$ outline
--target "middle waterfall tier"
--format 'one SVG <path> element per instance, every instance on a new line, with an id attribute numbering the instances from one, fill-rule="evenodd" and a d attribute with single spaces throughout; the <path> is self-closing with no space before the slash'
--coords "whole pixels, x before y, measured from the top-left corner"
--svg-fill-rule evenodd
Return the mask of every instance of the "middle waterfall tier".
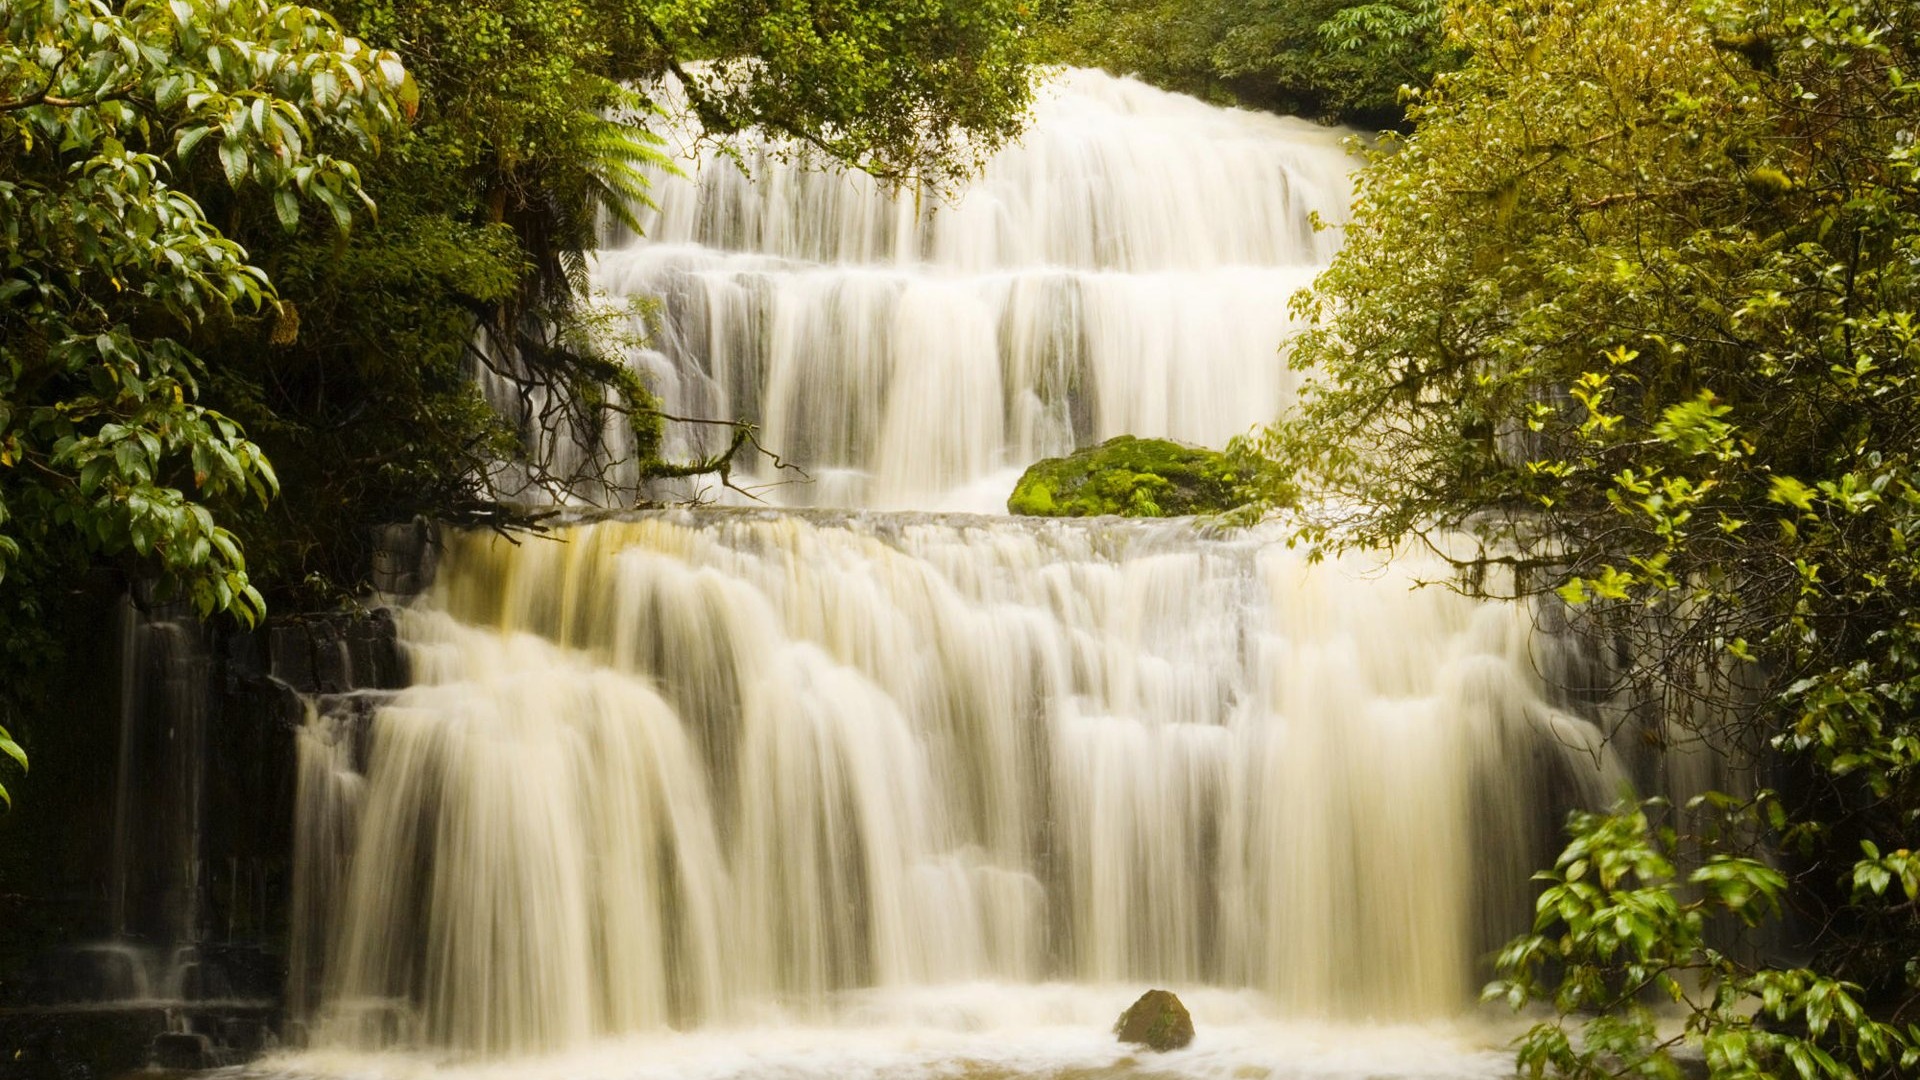
<path id="1" fill-rule="evenodd" d="M 1258 987 L 1294 1015 L 1411 1018 L 1450 1013 L 1472 1001 L 1485 951 L 1527 922 L 1529 874 L 1552 849 L 1552 824 L 1567 805 L 1603 800 L 1617 780 L 1597 730 L 1556 703 L 1540 672 L 1569 683 L 1570 662 L 1520 608 L 1411 587 L 1423 564 L 1313 566 L 1257 532 L 1209 539 L 1188 524 L 702 510 L 571 528 L 562 543 L 454 537 L 434 591 L 401 619 L 418 683 L 377 714 L 358 754 L 313 747 L 304 833 L 351 836 L 345 885 L 295 946 L 325 951 L 324 1005 L 312 1019 L 322 1044 L 414 1042 L 495 1052 L 555 1049 L 612 1033 L 824 1009 L 840 989 L 970 981 L 1131 981 Z M 364 757 L 365 784 L 327 779 Z"/>
<path id="2" fill-rule="evenodd" d="M 686 177 L 661 177 L 645 238 L 619 237 L 596 256 L 595 285 L 610 295 L 644 301 L 650 346 L 637 359 L 670 414 L 757 423 L 763 445 L 808 470 L 816 482 L 778 488 L 776 503 L 897 508 L 998 509 L 1021 467 L 1120 434 L 1167 437 L 1215 447 L 1277 416 L 1291 403 L 1295 380 L 1276 351 L 1295 328 L 1287 303 L 1333 255 L 1339 232 L 1317 230 L 1313 219 L 1344 220 L 1352 165 L 1337 131 L 1294 120 L 1214 107 L 1096 72 L 1070 71 L 1046 85 L 1025 142 L 1000 154 L 960 198 L 888 190 L 869 178 L 817 171 L 778 144 L 748 144 L 738 159 L 710 154 L 685 159 Z M 725 446 L 725 429 L 672 427 L 667 451 L 686 458 Z"/>

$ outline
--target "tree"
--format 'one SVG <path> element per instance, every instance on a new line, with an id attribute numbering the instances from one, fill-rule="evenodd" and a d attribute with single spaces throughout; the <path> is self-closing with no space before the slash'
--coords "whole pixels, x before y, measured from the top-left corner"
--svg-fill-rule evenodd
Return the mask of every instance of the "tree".
<path id="1" fill-rule="evenodd" d="M 1363 3 L 1336 0 L 1061 0 L 1054 5 L 1047 41 L 1059 60 L 1136 75 L 1168 89 L 1290 113 L 1383 127 L 1403 122 L 1401 87 L 1420 88 L 1457 60 L 1441 40 L 1441 0 L 1381 0 Z"/>
<path id="2" fill-rule="evenodd" d="M 1695 1000 L 1690 1039 L 1721 1075 L 1859 1075 L 1889 1068 L 1920 1030 L 1874 1032 L 1838 1002 L 1909 1020 L 1920 970 L 1913 857 L 1919 790 L 1920 568 L 1910 547 L 1920 503 L 1914 300 L 1920 291 L 1919 92 L 1911 85 L 1920 14 L 1903 3 L 1522 0 L 1457 6 L 1448 27 L 1469 59 L 1413 107 L 1414 134 L 1385 144 L 1363 176 L 1345 251 L 1300 307 L 1314 322 L 1292 355 L 1316 379 L 1302 412 L 1249 442 L 1315 501 L 1297 506 L 1308 543 L 1389 544 L 1461 530 L 1479 538 L 1482 588 L 1559 597 L 1592 634 L 1625 636 L 1640 659 L 1627 676 L 1676 719 L 1716 710 L 1741 723 L 1702 733 L 1730 757 L 1757 746 L 1783 785 L 1746 805 L 1764 828 L 1700 834 L 1707 860 L 1765 855 L 1792 872 L 1777 893 L 1814 950 L 1806 969 L 1729 968 L 1690 930 L 1686 883 L 1654 864 L 1594 885 L 1581 844 L 1666 854 L 1645 824 L 1618 831 L 1619 817 L 1583 819 L 1541 912 L 1543 937 L 1508 959 L 1516 1001 L 1546 993 L 1567 1009 L 1604 1007 L 1603 1023 L 1632 1018 L 1629 962 L 1713 973 L 1726 999 Z M 1642 1027 L 1603 1027 L 1526 1061 L 1536 1073 L 1672 1075 L 1673 1056 Z M 1597 913 L 1644 902 L 1663 906 L 1644 926 L 1653 946 L 1588 936 Z M 1732 1017 L 1743 1007 L 1811 1036 L 1801 1049 L 1742 1035 Z M 1581 984 L 1596 964 L 1629 981 Z M 1770 891 L 1742 870 L 1743 889 Z"/>
<path id="3" fill-rule="evenodd" d="M 200 403 L 208 373 L 195 340 L 232 320 L 272 316 L 277 301 L 267 275 L 212 221 L 192 191 L 215 183 L 263 201 L 283 228 L 297 228 L 305 206 L 316 206 L 343 232 L 365 197 L 349 155 L 368 153 L 413 101 L 412 85 L 394 55 L 370 50 L 318 11 L 257 0 L 138 0 L 122 5 L 93 0 L 0 0 L 0 225 L 6 243 L 0 269 L 0 583 L 10 660 L 26 669 L 43 587 L 96 557 L 157 578 L 162 594 L 183 596 L 204 616 L 226 611 L 251 620 L 263 611 L 239 546 L 215 513 L 272 494 L 277 478 L 259 449 L 230 418 Z M 0 710 L 16 708 L 19 679 L 7 679 Z M 0 748 L 24 764 L 18 745 L 0 735 Z"/>
<path id="4" fill-rule="evenodd" d="M 1030 4 L 1022 0 L 983 0 L 959 5 L 948 0 L 854 0 L 828 5 L 802 0 L 661 0 L 642 17 L 658 48 L 654 62 L 678 74 L 707 130 L 719 136 L 756 126 L 788 135 L 836 160 L 885 177 L 937 184 L 969 177 L 974 168 L 1022 129 L 1031 97 L 1031 43 L 1025 27 Z"/>

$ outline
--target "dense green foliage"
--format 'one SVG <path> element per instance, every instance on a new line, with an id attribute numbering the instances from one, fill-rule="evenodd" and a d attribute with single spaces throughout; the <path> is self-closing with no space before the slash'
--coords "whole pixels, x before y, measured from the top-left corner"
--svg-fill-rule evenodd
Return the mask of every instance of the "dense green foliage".
<path id="1" fill-rule="evenodd" d="M 721 135 L 755 125 L 794 137 L 836 159 L 884 176 L 944 182 L 971 174 L 972 168 L 1021 129 L 1031 93 L 1026 0 L 850 0 L 825 5 L 812 0 L 657 0 L 644 19 L 661 46 L 659 61 L 683 77 L 704 128 Z M 688 60 L 707 61 L 695 69 Z"/>
<path id="2" fill-rule="evenodd" d="M 1604 1009 L 1583 1050 L 1549 1024 L 1527 1048 L 1531 1068 L 1572 1075 L 1677 1075 L 1670 1051 L 1632 1009 L 1642 982 L 1678 970 L 1719 975 L 1718 990 L 1693 998 L 1689 1042 L 1716 1058 L 1714 1075 L 1869 1075 L 1886 1071 L 1896 1035 L 1870 1028 L 1843 1000 L 1910 1023 L 1920 996 L 1920 930 L 1912 849 L 1920 845 L 1920 565 L 1911 546 L 1920 522 L 1917 298 L 1920 294 L 1920 90 L 1913 83 L 1920 14 L 1911 4 L 1652 0 L 1521 0 L 1457 6 L 1450 28 L 1472 59 L 1414 108 L 1415 134 L 1382 148 L 1362 181 L 1345 251 L 1303 306 L 1314 322 L 1293 356 L 1318 374 L 1304 411 L 1256 441 L 1312 505 L 1300 506 L 1305 537 L 1320 544 L 1395 543 L 1413 534 L 1471 530 L 1521 593 L 1559 592 L 1594 633 L 1623 635 L 1640 658 L 1629 679 L 1673 718 L 1730 713 L 1738 722 L 1706 734 L 1729 757 L 1756 746 L 1781 795 L 1733 801 L 1767 809 L 1766 827 L 1697 838 L 1711 857 L 1742 858 L 1752 837 L 1793 874 L 1782 886 L 1740 862 L 1739 889 L 1778 895 L 1813 953 L 1806 971 L 1734 970 L 1699 937 L 1696 904 L 1738 907 L 1708 879 L 1683 886 L 1641 849 L 1667 855 L 1631 817 L 1582 820 L 1541 928 L 1558 927 L 1553 966 L 1535 942 L 1516 955 L 1515 1000 L 1546 994 L 1567 1010 Z M 1574 889 L 1580 845 L 1605 844 L 1637 869 Z M 1591 932 L 1620 904 L 1632 910 L 1626 942 Z M 1793 1025 L 1805 1043 L 1759 1037 L 1760 1024 Z M 1765 1021 L 1736 1020 L 1746 1002 L 1759 1001 Z"/>
<path id="3" fill-rule="evenodd" d="M 274 312 L 278 304 L 266 275 L 210 217 L 204 196 L 255 199 L 283 230 L 298 227 L 304 204 L 318 204 L 332 228 L 346 230 L 364 196 L 355 167 L 335 154 L 365 150 L 397 124 L 415 92 L 393 54 L 372 52 L 318 11 L 256 0 L 107 3 L 96 0 L 0 0 L 0 224 L 6 246 L 0 272 L 0 616 L 9 664 L 27 673 L 51 643 L 40 635 L 41 606 L 93 558 L 156 576 L 162 593 L 184 596 L 202 614 L 229 611 L 254 619 L 263 609 L 238 543 L 214 513 L 272 495 L 277 478 L 258 448 L 229 417 L 201 403 L 209 372 L 199 345 L 221 327 Z M 18 708 L 22 677 L 0 680 L 0 711 Z M 19 759 L 19 748 L 0 734 L 0 749 Z"/>
<path id="4" fill-rule="evenodd" d="M 1715 1079 L 1907 1076 L 1920 1064 L 1920 1028 L 1883 1021 L 1870 1012 L 1858 986 L 1812 968 L 1770 966 L 1741 958 L 1753 949 L 1719 944 L 1715 924 L 1754 927 L 1778 913 L 1789 886 L 1786 876 L 1762 860 L 1720 850 L 1717 836 L 1682 838 L 1671 826 L 1655 826 L 1648 809 L 1667 809 L 1656 800 L 1645 806 L 1622 806 L 1607 814 L 1575 813 L 1569 829 L 1574 838 L 1545 878 L 1535 931 L 1512 942 L 1498 960 L 1504 977 L 1487 991 L 1519 1008 L 1533 998 L 1549 1001 L 1562 1017 L 1579 1017 L 1577 1034 L 1561 1020 L 1537 1024 L 1520 1043 L 1519 1063 L 1525 1075 L 1591 1078 L 1637 1076 L 1679 1080 L 1682 1057 L 1698 1053 Z M 1679 868 L 1683 840 L 1708 840 L 1706 856 L 1683 880 Z"/>
<path id="5" fill-rule="evenodd" d="M 1024 472 L 1008 500 L 1008 512 L 1018 515 L 1064 517 L 1102 516 L 1159 517 L 1225 513 L 1257 499 L 1258 489 L 1227 454 L 1165 440 L 1120 436 L 1099 445 L 1035 463 Z"/>
<path id="6" fill-rule="evenodd" d="M 1442 0 L 1115 0 L 1055 0 L 1045 37 L 1052 53 L 1063 62 L 1136 75 L 1163 87 L 1204 97 L 1308 116 L 1381 127 L 1399 125 L 1403 116 L 1402 87 L 1419 90 L 1456 59 L 1441 37 Z"/>

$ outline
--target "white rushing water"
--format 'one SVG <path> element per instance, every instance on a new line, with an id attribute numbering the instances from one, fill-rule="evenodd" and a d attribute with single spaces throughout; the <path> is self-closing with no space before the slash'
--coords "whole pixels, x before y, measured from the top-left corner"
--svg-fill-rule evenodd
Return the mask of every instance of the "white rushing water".
<path id="1" fill-rule="evenodd" d="M 1339 131 L 1287 118 L 1217 108 L 1095 72 L 1074 71 L 1041 90 L 1032 130 L 955 200 L 915 191 L 889 192 L 869 178 L 808 169 L 782 159 L 780 148 L 751 144 L 741 153 L 751 175 L 712 151 L 684 159 L 685 178 L 660 177 L 646 235 L 598 253 L 595 287 L 657 305 L 652 347 L 636 359 L 672 415 L 757 422 L 765 445 L 806 470 L 815 482 L 763 493 L 777 504 L 998 511 L 1020 470 L 1035 460 L 1122 434 L 1168 437 L 1215 447 L 1272 419 L 1289 404 L 1295 381 L 1276 354 L 1293 325 L 1287 302 L 1333 254 L 1338 231 L 1315 231 L 1311 217 L 1344 218 L 1351 164 Z M 667 449 L 680 458 L 725 446 L 726 430 L 673 424 Z M 761 464 L 748 485 L 792 478 Z"/>
<path id="2" fill-rule="evenodd" d="M 1527 922 L 1530 871 L 1548 854 L 1564 808 L 1609 797 L 1617 776 L 1595 730 L 1558 690 L 1580 667 L 1520 609 L 1413 585 L 1444 570 L 1415 558 L 1310 565 L 1268 531 L 1209 534 L 1192 522 L 1049 521 L 917 511 L 997 510 L 1024 464 L 1122 432 L 1218 445 L 1287 408 L 1293 385 L 1275 351 L 1291 329 L 1286 301 L 1331 255 L 1336 236 L 1309 223 L 1343 214 L 1349 161 L 1328 129 L 1205 105 L 1103 75 L 1073 71 L 1045 91 L 1033 132 L 956 203 L 901 195 L 748 152 L 752 180 L 724 159 L 688 163 L 689 179 L 663 184 L 648 236 L 600 253 L 595 279 L 614 294 L 660 297 L 653 348 L 639 358 L 675 413 L 747 419 L 818 482 L 772 492 L 775 502 L 861 510 L 669 510 L 570 527 L 548 541 L 453 537 L 432 590 L 400 618 L 416 682 L 364 726 L 317 716 L 303 740 L 295 1000 L 314 1046 L 291 1071 L 409 1075 L 422 1059 L 364 1054 L 398 1047 L 462 1056 L 477 1077 L 500 1055 L 547 1054 L 554 1076 L 1465 1076 L 1501 1072 L 1504 1058 L 1452 1024 L 1471 1006 L 1488 949 Z M 1105 1033 L 1118 1009 L 1151 984 L 1186 993 L 1202 1034 L 1190 1050 L 1142 1064 Z"/>
<path id="3" fill-rule="evenodd" d="M 1203 541 L 1185 523 L 1044 523 L 1003 519 L 702 511 L 578 527 L 563 543 L 457 539 L 428 601 L 403 616 L 417 681 L 375 721 L 351 877 L 336 916 L 321 1041 L 375 1046 L 394 1037 L 500 1053 L 573 1047 L 605 1034 L 832 1014 L 841 991 L 997 980 L 1259 988 L 1292 1017 L 1419 1020 L 1448 1016 L 1472 997 L 1487 908 L 1513 910 L 1556 800 L 1605 795 L 1593 730 L 1547 704 L 1532 672 L 1552 667 L 1522 610 L 1412 586 L 1419 561 L 1315 568 L 1258 533 Z"/>

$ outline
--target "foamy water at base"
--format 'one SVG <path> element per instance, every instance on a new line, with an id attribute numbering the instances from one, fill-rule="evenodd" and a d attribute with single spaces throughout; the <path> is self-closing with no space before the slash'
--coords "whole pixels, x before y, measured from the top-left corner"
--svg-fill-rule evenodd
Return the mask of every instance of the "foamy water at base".
<path id="1" fill-rule="evenodd" d="M 1175 987 L 1194 1017 L 1196 1040 L 1186 1049 L 1162 1054 L 1120 1044 L 1111 1033 L 1112 1022 L 1145 986 L 973 984 L 851 992 L 838 997 L 831 1017 L 799 1025 L 771 1012 L 750 1024 L 604 1040 L 578 1050 L 548 1056 L 477 1060 L 422 1053 L 305 1052 L 266 1059 L 240 1075 L 277 1080 L 820 1080 L 1128 1080 L 1132 1078 L 1178 1078 L 1182 1080 L 1486 1080 L 1513 1075 L 1512 1027 L 1466 1017 L 1455 1023 L 1419 1025 L 1352 1025 L 1288 1022 L 1258 992 Z"/>

